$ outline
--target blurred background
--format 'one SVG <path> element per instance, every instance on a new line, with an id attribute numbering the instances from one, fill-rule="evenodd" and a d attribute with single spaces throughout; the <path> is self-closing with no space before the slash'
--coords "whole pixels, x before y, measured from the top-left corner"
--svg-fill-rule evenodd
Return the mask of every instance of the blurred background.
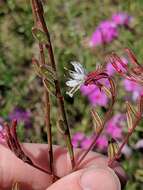
<path id="1" fill-rule="evenodd" d="M 45 15 L 46 21 L 50 32 L 53 45 L 62 88 L 62 92 L 65 99 L 66 108 L 72 135 L 72 142 L 75 147 L 81 147 L 86 149 L 92 141 L 94 130 L 89 110 L 91 105 L 96 107 L 101 114 L 104 114 L 108 106 L 109 100 L 104 93 L 99 91 L 94 85 L 89 88 L 84 86 L 71 98 L 66 94 L 67 88 L 65 83 L 68 79 L 66 67 L 71 69 L 70 61 L 79 61 L 89 71 L 95 70 L 97 65 L 105 64 L 105 56 L 114 51 L 120 55 L 122 59 L 126 64 L 131 64 L 124 52 L 125 47 L 131 48 L 136 55 L 140 63 L 142 63 L 143 53 L 143 0 L 138 0 L 134 1 L 130 0 L 68 0 L 44 0 Z M 19 120 L 18 134 L 21 141 L 32 142 L 46 142 L 47 138 L 44 123 L 43 90 L 41 81 L 36 75 L 31 63 L 31 58 L 33 55 L 38 56 L 38 51 L 36 43 L 32 35 L 31 30 L 33 23 L 31 9 L 29 0 L 0 0 L 0 130 L 2 130 L 2 125 L 3 121 L 10 121 L 15 118 Z M 98 141 L 95 150 L 100 152 L 106 155 L 107 143 L 109 138 L 113 137 L 120 143 L 127 131 L 127 127 L 125 115 L 125 101 L 128 100 L 135 106 L 138 97 L 143 92 L 143 88 L 137 84 L 122 78 L 116 74 L 114 69 L 111 64 L 107 62 L 107 71 L 114 79 L 117 85 L 118 93 L 117 100 L 113 112 L 113 117 L 107 122 L 105 131 Z M 129 181 L 125 189 L 128 190 L 139 190 L 143 189 L 143 121 L 136 130 L 129 143 L 123 150 L 121 161 L 129 176 Z M 57 117 L 56 119 L 57 111 L 55 98 L 51 97 L 52 101 L 52 124 L 53 140 L 54 144 L 63 144 L 61 136 L 57 132 Z M 0 137 L 2 141 L 1 133 Z"/>

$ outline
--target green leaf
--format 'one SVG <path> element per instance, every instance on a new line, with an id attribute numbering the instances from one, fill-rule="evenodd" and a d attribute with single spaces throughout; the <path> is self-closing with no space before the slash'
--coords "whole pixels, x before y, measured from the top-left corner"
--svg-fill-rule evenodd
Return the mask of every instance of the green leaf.
<path id="1" fill-rule="evenodd" d="M 38 42 L 42 43 L 43 44 L 47 44 L 48 43 L 46 34 L 40 29 L 35 27 L 32 28 L 32 33 L 35 39 L 39 41 Z"/>
<path id="2" fill-rule="evenodd" d="M 140 181 L 143 182 L 143 169 L 138 169 L 135 174 L 135 178 Z"/>
<path id="3" fill-rule="evenodd" d="M 43 77 L 44 78 L 52 81 L 56 80 L 57 76 L 56 78 L 56 75 L 51 66 L 47 65 L 40 65 L 40 71 Z"/>
<path id="4" fill-rule="evenodd" d="M 51 95 L 55 96 L 56 95 L 55 88 L 55 84 L 53 83 L 54 82 L 48 79 L 44 79 L 43 82 L 44 85 L 47 90 Z"/>

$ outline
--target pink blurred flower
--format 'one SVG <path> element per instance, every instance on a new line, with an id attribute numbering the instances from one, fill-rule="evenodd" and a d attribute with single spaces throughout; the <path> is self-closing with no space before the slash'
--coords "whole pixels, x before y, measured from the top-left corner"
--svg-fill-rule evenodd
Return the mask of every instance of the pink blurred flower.
<path id="1" fill-rule="evenodd" d="M 127 144 L 123 147 L 122 151 L 122 155 L 123 153 L 127 159 L 128 158 L 132 155 L 132 150 Z"/>
<path id="2" fill-rule="evenodd" d="M 91 144 L 93 140 L 93 138 L 89 136 L 85 138 L 81 143 L 81 148 L 84 149 L 88 149 Z"/>
<path id="3" fill-rule="evenodd" d="M 85 86 L 87 85 L 82 85 L 80 89 L 81 92 L 85 97 L 86 95 L 91 105 L 95 106 L 97 105 L 102 106 L 106 106 L 108 102 L 108 99 L 106 95 L 103 91 L 100 91 L 98 87 L 95 85 L 89 85 Z"/>
<path id="4" fill-rule="evenodd" d="M 124 115 L 120 114 L 117 114 L 114 116 L 107 122 L 106 127 L 106 133 L 108 134 L 113 138 L 117 139 L 121 139 L 122 137 L 122 123 L 120 122 L 123 122 L 125 118 Z"/>
<path id="5" fill-rule="evenodd" d="M 74 140 L 79 140 L 79 141 L 83 140 L 85 136 L 84 133 L 80 132 L 78 132 L 74 134 L 73 137 Z"/>
<path id="6" fill-rule="evenodd" d="M 142 148 L 143 150 L 143 139 L 141 139 L 136 143 L 135 148 L 138 149 Z"/>
<path id="7" fill-rule="evenodd" d="M 143 87 L 135 82 L 127 79 L 124 79 L 123 84 L 125 86 L 123 87 L 127 90 L 125 91 L 132 92 L 132 93 L 133 97 L 132 95 L 133 100 L 136 100 L 142 93 L 143 95 Z"/>
<path id="8" fill-rule="evenodd" d="M 80 147 L 81 142 L 82 142 L 85 137 L 84 133 L 80 132 L 75 133 L 72 137 L 72 143 L 74 148 Z"/>
<path id="9" fill-rule="evenodd" d="M 125 13 L 121 12 L 117 13 L 116 13 L 112 15 L 112 20 L 115 24 L 116 22 L 116 25 L 123 25 L 128 26 L 130 24 L 132 17 Z"/>
<path id="10" fill-rule="evenodd" d="M 107 20 L 102 22 L 101 22 L 98 27 L 97 27 L 95 31 L 92 35 L 89 41 L 89 45 L 90 47 L 94 47 L 102 44 L 111 42 L 114 39 L 118 37 L 118 31 L 115 23 L 109 20 Z"/>
<path id="11" fill-rule="evenodd" d="M 97 141 L 96 146 L 101 150 L 105 150 L 106 149 L 108 145 L 108 141 L 106 136 L 104 135 L 103 135 L 99 137 Z"/>

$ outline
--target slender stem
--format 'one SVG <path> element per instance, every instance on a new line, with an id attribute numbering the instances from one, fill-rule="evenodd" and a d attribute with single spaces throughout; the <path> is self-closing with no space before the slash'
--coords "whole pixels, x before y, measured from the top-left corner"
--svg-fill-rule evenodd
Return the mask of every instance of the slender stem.
<path id="1" fill-rule="evenodd" d="M 54 176 L 54 166 L 53 161 L 54 161 L 53 157 L 53 153 L 52 138 L 52 128 L 50 120 L 50 97 L 49 93 L 44 86 L 45 102 L 45 120 L 47 131 L 48 142 L 49 148 L 48 150 L 49 154 L 50 171 L 53 176 Z M 39 20 L 36 10 L 35 12 L 36 6 L 36 5 L 34 1 L 32 0 L 31 2 L 33 15 L 35 24 L 36 26 L 39 25 Z M 40 63 L 41 65 L 45 65 L 46 64 L 45 60 L 44 49 L 43 44 L 41 44 L 39 43 L 40 59 Z"/>
<path id="2" fill-rule="evenodd" d="M 132 128 L 128 133 L 125 138 L 118 150 L 118 151 L 114 157 L 113 159 L 109 160 L 108 166 L 110 166 L 111 167 L 114 161 L 118 159 L 120 157 L 121 153 L 122 150 L 126 143 L 127 145 L 128 142 L 130 137 L 133 133 L 141 119 L 141 114 L 138 118 L 137 116 L 137 119 L 136 119 Z"/>
<path id="3" fill-rule="evenodd" d="M 35 4 L 36 5 L 35 10 L 38 16 L 41 26 L 47 37 L 48 44 L 46 46 L 47 49 L 49 54 L 51 65 L 56 74 L 56 80 L 54 81 L 56 90 L 56 94 L 58 106 L 61 113 L 61 115 L 66 127 L 65 136 L 66 134 L 66 139 L 69 143 L 68 144 L 68 148 L 67 146 L 70 155 L 72 167 L 74 167 L 75 164 L 74 157 L 73 147 L 71 142 L 71 138 L 70 131 L 67 119 L 64 103 L 64 99 L 61 92 L 60 83 L 57 74 L 56 65 L 53 50 L 51 41 L 49 32 L 44 19 L 43 12 L 41 9 L 42 5 L 40 1 L 36 0 L 34 0 Z"/>
<path id="4" fill-rule="evenodd" d="M 83 154 L 77 162 L 74 168 L 72 169 L 75 171 L 84 159 L 89 152 L 90 151 L 91 151 L 96 144 L 98 139 L 100 136 L 103 130 L 107 120 L 108 120 L 112 113 L 112 109 L 114 105 L 115 101 L 115 100 L 114 96 L 112 99 L 109 107 L 108 110 L 105 115 L 102 127 L 99 131 L 98 133 L 94 138 L 90 146 L 89 147 Z"/>
<path id="5" fill-rule="evenodd" d="M 50 170 L 51 172 L 54 176 L 54 169 L 53 160 L 54 162 L 53 158 L 53 154 L 52 139 L 52 128 L 50 120 L 50 97 L 49 93 L 45 87 L 44 87 L 45 101 L 45 120 L 47 131 L 48 142 L 49 148 L 49 154 Z M 41 64 L 44 65 L 45 63 L 45 57 L 44 52 L 43 45 L 39 43 L 40 54 L 41 60 Z M 44 84 L 42 85 L 44 86 Z"/>

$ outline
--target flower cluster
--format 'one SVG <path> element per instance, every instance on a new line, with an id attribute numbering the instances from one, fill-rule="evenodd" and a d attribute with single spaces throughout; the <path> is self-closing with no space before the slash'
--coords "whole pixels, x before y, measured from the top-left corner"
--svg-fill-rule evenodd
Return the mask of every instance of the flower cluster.
<path id="1" fill-rule="evenodd" d="M 98 105 L 99 106 L 106 106 L 108 102 L 108 98 L 105 93 L 96 86 L 96 85 L 92 84 L 92 85 L 85 86 L 87 85 L 82 85 L 80 89 L 81 92 L 85 97 L 86 95 L 91 105 L 94 106 Z"/>
<path id="2" fill-rule="evenodd" d="M 109 43 L 111 42 L 118 37 L 119 33 L 118 32 L 118 26 L 124 26 L 128 28 L 130 24 L 132 17 L 125 13 L 119 12 L 120 13 L 113 14 L 111 19 L 110 20 L 106 20 L 100 23 L 97 27 L 95 31 L 92 35 L 89 41 L 89 46 L 91 47 L 95 47 L 99 45 Z"/>
<path id="3" fill-rule="evenodd" d="M 111 118 L 106 124 L 104 133 L 99 137 L 96 143 L 96 148 L 97 148 L 102 151 L 105 151 L 107 149 L 108 145 L 108 138 L 112 137 L 120 142 L 122 140 L 123 136 L 123 127 L 125 123 L 125 115 L 121 114 L 117 114 Z M 87 136 L 83 133 L 82 132 L 78 132 L 74 134 L 72 138 L 72 143 L 75 148 L 79 147 L 84 149 L 88 149 L 88 148 L 93 140 L 93 135 L 89 136 Z M 126 147 L 123 151 L 124 154 L 128 154 L 128 151 L 130 149 Z"/>
<path id="4" fill-rule="evenodd" d="M 87 73 L 87 72 L 82 65 L 78 62 L 71 62 L 71 63 L 73 66 L 75 71 L 69 71 L 70 78 L 66 83 L 67 86 L 70 87 L 70 90 L 66 92 L 71 98 L 75 92 L 81 88 L 81 89 L 85 95 L 89 94 L 93 94 L 92 93 L 93 90 L 94 92 L 96 87 L 96 95 L 98 96 L 99 89 L 101 92 L 102 87 L 107 85 L 104 83 L 108 83 L 110 86 L 109 82 L 110 78 L 108 74 L 105 72 L 103 68 L 97 68 L 95 71 Z M 87 86 L 87 91 L 83 88 L 86 88 Z M 92 95 L 90 97 L 91 101 L 92 99 Z M 106 100 L 105 101 L 106 103 Z"/>

